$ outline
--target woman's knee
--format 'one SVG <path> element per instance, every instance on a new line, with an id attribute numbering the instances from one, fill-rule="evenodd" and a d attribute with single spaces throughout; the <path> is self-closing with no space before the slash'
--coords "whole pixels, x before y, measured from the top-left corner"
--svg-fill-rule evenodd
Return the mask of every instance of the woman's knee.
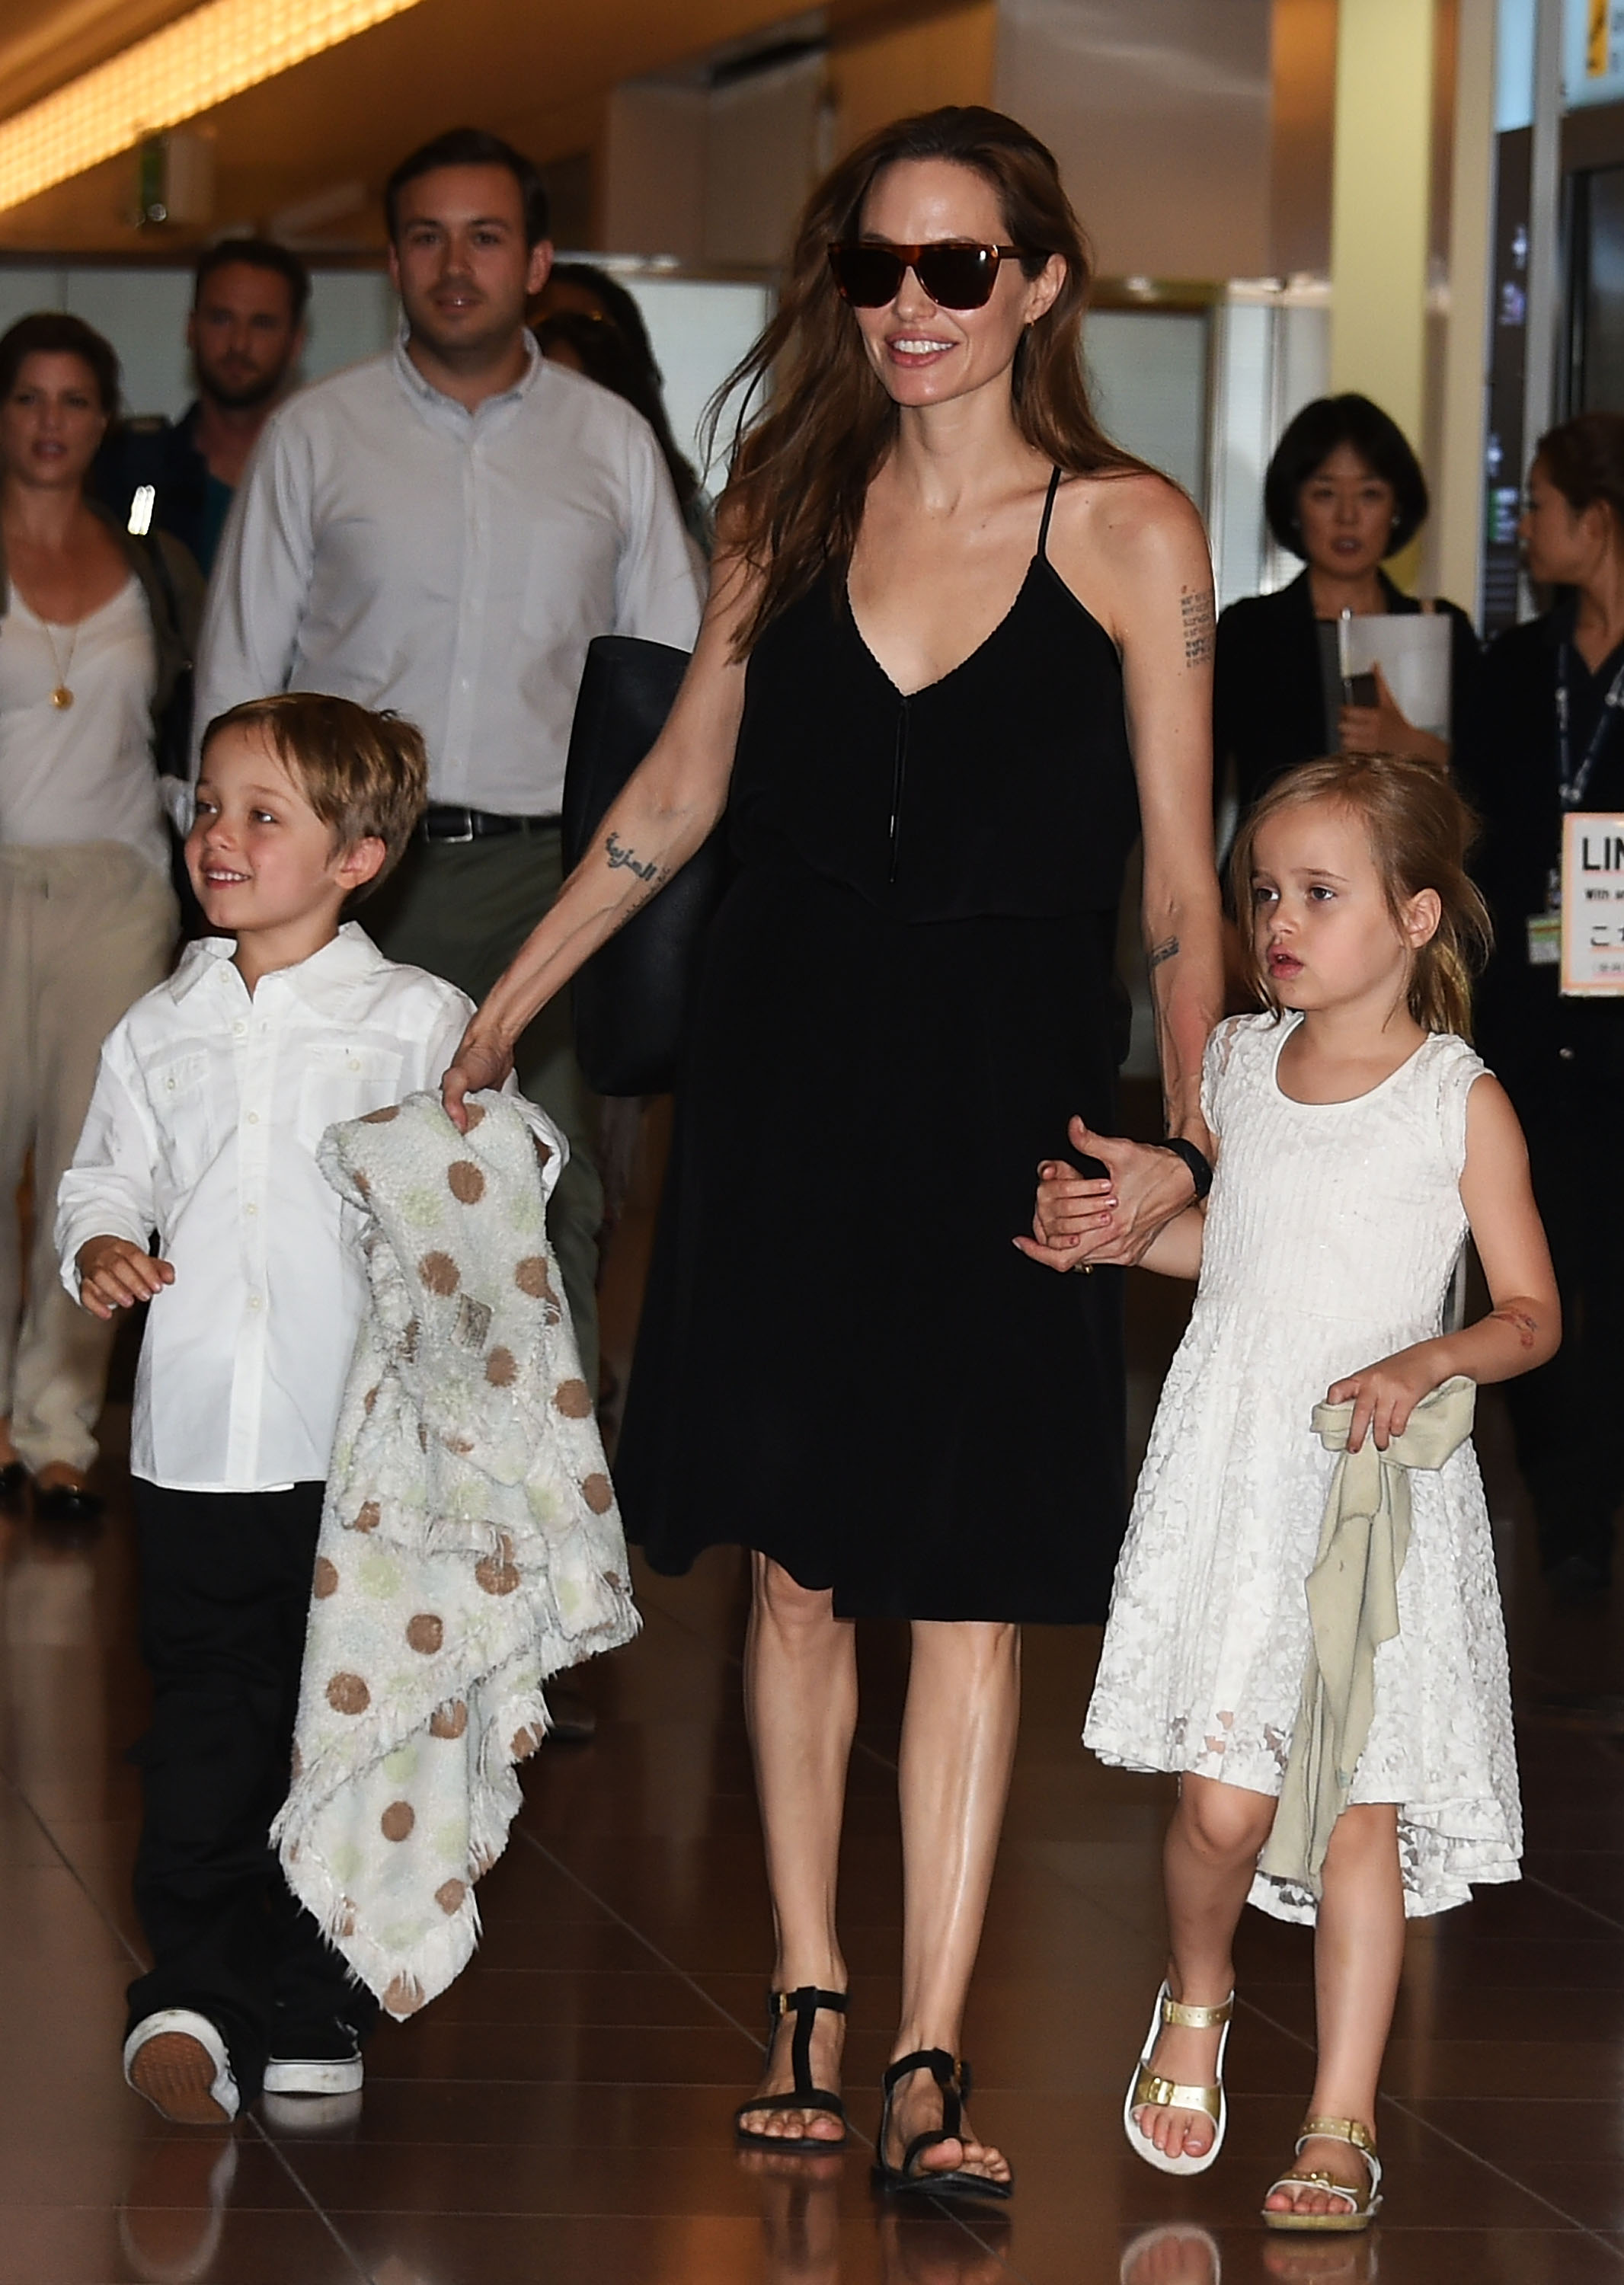
<path id="1" fill-rule="evenodd" d="M 823 1632 L 834 1625 L 832 1590 L 805 1588 L 781 1565 L 757 1552 L 752 1558 L 752 1596 L 757 1616 L 781 1631 L 796 1636 Z"/>
<path id="2" fill-rule="evenodd" d="M 1218 1781 L 1187 1776 L 1181 1786 L 1178 1815 L 1187 1840 L 1198 1854 L 1212 1862 L 1234 1863 L 1257 1857 L 1267 1841 L 1277 1805 L 1272 1797 Z"/>

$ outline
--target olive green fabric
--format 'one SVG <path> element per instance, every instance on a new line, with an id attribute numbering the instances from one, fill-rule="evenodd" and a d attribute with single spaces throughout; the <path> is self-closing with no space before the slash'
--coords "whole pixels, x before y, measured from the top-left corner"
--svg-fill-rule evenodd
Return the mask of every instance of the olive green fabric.
<path id="1" fill-rule="evenodd" d="M 1334 1825 L 1347 1804 L 1372 1719 L 1376 1648 L 1399 1634 L 1398 1582 L 1408 1554 L 1411 1522 L 1410 1470 L 1439 1470 L 1472 1432 L 1476 1384 L 1455 1376 L 1418 1402 L 1402 1434 L 1380 1451 L 1369 1433 L 1357 1454 L 1345 1449 L 1354 1404 L 1316 1405 L 1312 1424 L 1327 1449 L 1339 1452 L 1324 1513 L 1314 1567 L 1306 1585 L 1313 1636 L 1275 1825 L 1259 1865 L 1264 1874 L 1320 1893 L 1322 1871 Z"/>

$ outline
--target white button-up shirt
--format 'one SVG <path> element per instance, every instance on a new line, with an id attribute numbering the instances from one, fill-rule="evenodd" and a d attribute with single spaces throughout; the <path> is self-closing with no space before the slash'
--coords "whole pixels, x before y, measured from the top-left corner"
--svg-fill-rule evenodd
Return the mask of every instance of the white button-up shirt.
<path id="1" fill-rule="evenodd" d="M 527 332 L 527 368 L 516 386 L 469 411 L 428 384 L 404 349 L 341 372 L 295 395 L 269 420 L 233 506 L 212 577 L 197 672 L 196 730 L 231 705 L 286 688 L 319 690 L 400 712 L 425 734 L 434 801 L 520 815 L 559 812 L 571 721 L 589 640 L 616 632 L 691 648 L 703 599 L 668 472 L 647 423 L 612 393 L 542 358 Z"/>
<path id="2" fill-rule="evenodd" d="M 472 1002 L 443 978 L 388 961 L 353 923 L 310 960 L 263 977 L 250 997 L 224 938 L 190 946 L 172 978 L 138 1000 L 106 1040 L 85 1129 L 59 1191 L 56 1239 L 65 1285 L 78 1298 L 77 1250 L 92 1236 L 118 1236 L 146 1249 L 153 1236 L 177 1275 L 152 1302 L 136 1380 L 131 1472 L 145 1480 L 179 1489 L 252 1491 L 326 1479 L 339 1405 L 366 1292 L 357 1217 L 320 1174 L 314 1150 L 326 1128 L 437 1085 L 460 1040 Z M 528 1103 L 522 1107 L 556 1152 L 548 1170 L 555 1174 L 567 1146 Z"/>

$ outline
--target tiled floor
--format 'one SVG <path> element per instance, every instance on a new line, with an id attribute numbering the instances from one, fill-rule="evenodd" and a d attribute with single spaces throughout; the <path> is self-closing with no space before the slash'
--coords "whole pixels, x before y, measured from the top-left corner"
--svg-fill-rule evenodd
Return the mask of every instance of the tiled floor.
<path id="1" fill-rule="evenodd" d="M 129 2279 L 251 2285 L 1247 2285 L 1263 2280 L 1394 2285 L 1624 2285 L 1624 1709 L 1618 1617 L 1550 1614 L 1535 1583 L 1493 1408 L 1483 1440 L 1504 1524 L 1530 1837 L 1526 1881 L 1413 1933 L 1380 2132 L 1391 2198 L 1369 2241 L 1266 2238 L 1254 2216 L 1261 2189 L 1284 2156 L 1310 2079 L 1308 1940 L 1249 1914 L 1230 2064 L 1233 2121 L 1222 2163 L 1204 2180 L 1169 2182 L 1125 2149 L 1118 2107 L 1159 1970 L 1157 1854 L 1168 1788 L 1096 1768 L 1077 1744 L 1096 1638 L 1034 1630 L 1016 1788 L 966 2043 L 979 2072 L 978 2123 L 1014 2156 L 1019 2191 L 1007 2220 L 876 2210 L 861 2144 L 841 2160 L 753 2162 L 732 2151 L 726 2120 L 752 2078 L 768 1929 L 738 1700 L 741 1566 L 719 1555 L 683 1582 L 642 1581 L 643 1636 L 585 1680 L 602 1722 L 592 1747 L 545 1749 L 530 1767 L 524 1819 L 482 1893 L 487 1936 L 474 1968 L 422 2018 L 377 2037 L 361 2121 L 322 2132 L 255 2115 L 228 2137 L 167 2130 L 120 2082 L 121 1991 L 140 1953 L 127 1886 L 137 1791 L 123 1752 L 143 1724 L 143 1691 L 130 1642 L 128 1518 L 118 1501 L 93 1543 L 56 1544 L 13 1521 L 0 1564 L 4 1666 L 0 1809 L 0 2285 L 105 2285 Z M 854 1973 L 850 2081 L 858 2126 L 871 2134 L 897 1984 L 898 1851 L 892 1775 L 902 1644 L 880 1629 L 863 1639 L 865 1715 L 854 1771 L 844 1879 L 845 1935 Z M 1172 1290 L 1149 1285 L 1134 1305 L 1141 1415 L 1174 1329 Z"/>

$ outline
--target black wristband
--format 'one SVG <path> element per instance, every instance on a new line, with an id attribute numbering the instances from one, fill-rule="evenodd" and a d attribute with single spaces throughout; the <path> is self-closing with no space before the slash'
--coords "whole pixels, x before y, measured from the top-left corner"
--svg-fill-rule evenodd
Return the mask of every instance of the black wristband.
<path id="1" fill-rule="evenodd" d="M 1195 1202 L 1199 1203 L 1207 1197 L 1213 1181 L 1213 1167 L 1208 1158 L 1196 1144 L 1182 1137 L 1174 1137 L 1165 1141 L 1157 1146 L 1178 1157 L 1189 1171 L 1195 1184 Z"/>

